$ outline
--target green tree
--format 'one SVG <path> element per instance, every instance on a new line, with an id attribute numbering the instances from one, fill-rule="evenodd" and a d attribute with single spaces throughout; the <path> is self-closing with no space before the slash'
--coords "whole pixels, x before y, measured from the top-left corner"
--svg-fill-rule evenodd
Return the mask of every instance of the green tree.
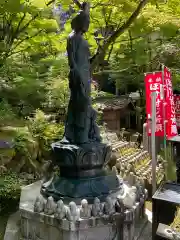
<path id="1" fill-rule="evenodd" d="M 26 52 L 30 51 L 35 54 L 38 51 L 44 54 L 50 49 L 53 53 L 54 49 L 53 48 L 57 43 L 55 36 L 55 32 L 57 28 L 57 23 L 53 18 L 51 12 L 49 8 L 50 2 L 42 6 L 37 4 L 38 1 L 16 0 L 1 0 L 0 12 L 1 16 L 0 21 L 0 50 L 0 62 L 2 66 L 7 58 L 13 55 L 26 50 Z"/>
<path id="2" fill-rule="evenodd" d="M 160 3 L 154 6 L 149 4 L 139 16 L 129 29 L 122 35 L 117 40 L 114 45 L 110 60 L 110 70 L 111 76 L 116 82 L 119 89 L 124 92 L 134 91 L 138 90 L 142 93 L 144 89 L 144 72 L 161 70 L 161 64 L 164 64 L 173 69 L 178 69 L 180 57 L 179 52 L 180 41 L 179 40 L 179 35 L 180 21 L 178 17 L 178 13 L 180 5 L 175 9 L 175 1 L 168 1 L 168 4 Z M 178 75 L 176 71 L 176 80 Z"/>

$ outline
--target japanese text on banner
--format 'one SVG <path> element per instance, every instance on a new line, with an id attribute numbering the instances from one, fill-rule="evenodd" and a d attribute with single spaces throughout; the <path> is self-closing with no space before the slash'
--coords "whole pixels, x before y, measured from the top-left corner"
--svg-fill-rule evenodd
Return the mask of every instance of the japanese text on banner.
<path id="1" fill-rule="evenodd" d="M 145 76 L 146 95 L 146 109 L 147 117 L 150 118 L 151 118 L 152 111 L 151 110 L 151 93 L 155 91 L 156 93 L 156 130 L 155 135 L 158 136 L 162 136 L 164 135 L 163 126 L 163 101 L 161 97 L 161 91 L 163 86 L 162 79 L 162 73 L 160 72 L 156 73 L 150 73 Z M 148 123 L 148 134 L 151 135 L 151 128 L 149 120 Z"/>
<path id="2" fill-rule="evenodd" d="M 174 98 L 172 86 L 171 74 L 169 70 L 165 67 L 164 70 L 164 76 L 165 94 L 165 100 L 167 104 L 166 109 L 166 118 L 167 122 L 166 129 L 166 133 L 168 138 L 175 136 L 178 134 L 177 131 L 176 117 L 175 108 Z"/>
<path id="3" fill-rule="evenodd" d="M 175 108 L 175 112 L 176 118 L 177 128 L 180 129 L 180 95 L 174 95 Z"/>

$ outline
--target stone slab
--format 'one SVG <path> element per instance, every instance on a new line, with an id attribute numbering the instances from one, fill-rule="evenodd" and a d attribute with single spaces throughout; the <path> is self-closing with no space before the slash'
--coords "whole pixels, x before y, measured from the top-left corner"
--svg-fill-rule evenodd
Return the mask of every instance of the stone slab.
<path id="1" fill-rule="evenodd" d="M 172 240 L 174 239 L 172 229 L 167 225 L 160 223 L 158 226 L 157 232 L 156 234 L 161 237 L 167 239 Z"/>
<path id="2" fill-rule="evenodd" d="M 42 183 L 42 181 L 38 181 L 34 183 L 26 186 L 22 187 L 21 191 L 21 195 L 20 200 L 19 209 L 24 209 L 22 208 L 31 209 L 29 210 L 33 209 L 33 206 L 36 199 L 36 197 L 40 195 L 40 190 Z"/>
<path id="3" fill-rule="evenodd" d="M 20 215 L 19 211 L 15 213 L 10 216 L 8 220 L 5 233 L 4 238 L 4 240 L 19 240 L 20 228 Z"/>

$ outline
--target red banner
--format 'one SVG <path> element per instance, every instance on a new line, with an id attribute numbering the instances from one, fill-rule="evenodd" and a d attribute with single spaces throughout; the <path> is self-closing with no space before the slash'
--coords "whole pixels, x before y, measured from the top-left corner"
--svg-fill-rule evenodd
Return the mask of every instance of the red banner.
<path id="1" fill-rule="evenodd" d="M 174 95 L 175 109 L 176 118 L 177 128 L 180 129 L 180 95 Z"/>
<path id="2" fill-rule="evenodd" d="M 145 76 L 146 96 L 146 107 L 147 119 L 151 118 L 151 94 L 154 90 L 156 93 L 156 130 L 155 135 L 158 136 L 164 136 L 164 120 L 167 120 L 166 127 L 166 134 L 167 138 L 169 138 L 177 135 L 177 127 L 176 118 L 178 119 L 179 125 L 179 129 L 180 127 L 180 95 L 178 100 L 179 101 L 177 101 L 179 105 L 178 106 L 179 112 L 175 114 L 175 106 L 173 93 L 171 75 L 170 71 L 165 67 L 164 70 L 164 82 L 163 84 L 162 73 L 163 72 L 149 73 Z M 148 134 L 151 135 L 151 128 L 149 120 L 148 123 Z M 162 89 L 164 86 L 164 98 L 162 95 Z M 166 103 L 166 107 L 165 104 L 163 106 L 163 103 Z M 163 109 L 164 107 L 164 112 L 163 114 Z M 164 115 L 165 112 L 165 117 Z"/>
<path id="3" fill-rule="evenodd" d="M 151 93 L 155 91 L 156 93 L 156 130 L 155 135 L 158 136 L 164 136 L 163 125 L 163 101 L 161 97 L 161 90 L 163 86 L 162 81 L 162 72 L 157 72 L 155 73 L 150 73 L 146 74 L 145 79 L 146 97 L 146 111 L 148 120 L 150 117 L 151 119 Z M 148 123 L 148 135 L 151 135 L 151 128 L 149 120 Z"/>
<path id="4" fill-rule="evenodd" d="M 177 135 L 177 128 L 175 112 L 175 108 L 173 92 L 172 85 L 171 74 L 169 70 L 165 67 L 164 70 L 164 81 L 165 97 L 165 101 L 167 105 L 166 106 L 166 118 L 167 122 L 166 129 L 167 138 L 169 138 Z"/>

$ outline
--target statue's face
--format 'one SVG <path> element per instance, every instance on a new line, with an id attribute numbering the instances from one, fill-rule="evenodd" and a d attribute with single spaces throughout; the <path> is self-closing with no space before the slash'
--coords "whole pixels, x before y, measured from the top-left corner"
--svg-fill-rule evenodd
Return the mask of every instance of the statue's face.
<path id="1" fill-rule="evenodd" d="M 111 204 L 111 199 L 112 198 L 108 197 L 107 196 L 106 201 L 110 206 Z"/>
<path id="2" fill-rule="evenodd" d="M 87 199 L 86 201 L 85 199 L 81 201 L 83 202 L 81 203 L 83 208 L 86 208 L 88 205 Z"/>
<path id="3" fill-rule="evenodd" d="M 71 202 L 69 205 L 70 210 L 72 213 L 76 213 L 76 207 L 75 203 Z"/>
<path id="4" fill-rule="evenodd" d="M 61 200 L 59 200 L 57 204 L 59 208 L 62 208 L 63 204 L 63 201 Z"/>
<path id="5" fill-rule="evenodd" d="M 50 195 L 50 197 L 48 197 L 47 204 L 48 206 L 53 203 L 53 199 Z"/>
<path id="6" fill-rule="evenodd" d="M 97 198 L 95 198 L 95 202 L 94 200 L 95 205 L 99 205 L 100 204 L 100 200 Z"/>

